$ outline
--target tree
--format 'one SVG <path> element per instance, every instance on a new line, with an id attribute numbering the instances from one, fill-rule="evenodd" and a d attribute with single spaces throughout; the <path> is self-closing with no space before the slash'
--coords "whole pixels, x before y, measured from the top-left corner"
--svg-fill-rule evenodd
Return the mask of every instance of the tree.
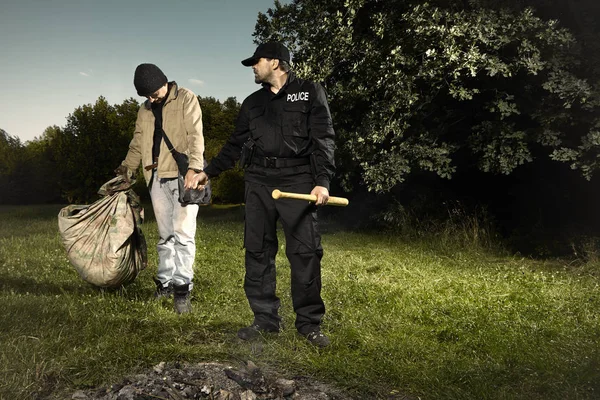
<path id="1" fill-rule="evenodd" d="M 600 144 L 600 98 L 596 89 L 576 74 L 578 64 L 582 59 L 572 35 L 555 21 L 543 21 L 530 8 L 519 11 L 485 8 L 480 2 L 444 1 L 425 3 L 401 0 L 380 1 L 376 0 L 294 0 L 288 6 L 278 3 L 264 14 L 259 14 L 254 35 L 257 42 L 274 39 L 284 41 L 294 53 L 294 68 L 300 75 L 323 83 L 328 92 L 337 135 L 337 160 L 345 186 L 361 180 L 372 191 L 388 192 L 415 170 L 433 171 L 440 177 L 450 178 L 459 166 L 476 165 L 480 170 L 508 175 L 520 166 L 542 156 L 569 163 L 590 178 L 597 167 Z"/>
<path id="2" fill-rule="evenodd" d="M 20 189 L 15 186 L 16 181 L 15 176 L 20 164 L 19 161 L 23 151 L 23 146 L 18 138 L 10 135 L 4 130 L 0 128 L 0 204 L 4 204 L 17 203 L 19 196 Z"/>
<path id="3" fill-rule="evenodd" d="M 100 97 L 94 105 L 89 104 L 79 107 L 67 117 L 67 124 L 64 128 L 52 130 L 52 137 L 47 138 L 50 142 L 53 156 L 60 173 L 59 184 L 66 199 L 70 202 L 87 202 L 95 199 L 100 186 L 114 176 L 113 170 L 118 166 L 123 159 L 134 131 L 139 105 L 134 99 L 125 100 L 122 104 L 113 106 L 108 104 L 104 97 Z"/>
<path id="4" fill-rule="evenodd" d="M 215 156 L 216 156 L 235 128 L 235 122 L 241 106 L 237 101 L 235 97 L 229 97 L 223 103 L 212 97 L 198 97 L 202 109 L 203 127 L 203 131 L 205 142 L 205 156 L 209 162 Z M 211 182 L 213 201 L 227 203 L 239 203 L 243 202 L 244 190 L 243 171 L 237 167 L 233 169 L 225 172 Z"/>
<path id="5" fill-rule="evenodd" d="M 0 129 L 0 176 L 5 176 L 13 173 L 18 161 L 20 152 L 23 146 L 18 137 L 12 136 L 2 129 Z"/>
<path id="6" fill-rule="evenodd" d="M 60 192 L 57 185 L 56 165 L 52 161 L 51 152 L 47 141 L 38 139 L 22 144 L 18 138 L 12 137 L 0 129 L 0 204 L 26 204 L 55 202 L 60 199 Z M 47 131 L 53 129 L 58 127 L 50 127 Z"/>

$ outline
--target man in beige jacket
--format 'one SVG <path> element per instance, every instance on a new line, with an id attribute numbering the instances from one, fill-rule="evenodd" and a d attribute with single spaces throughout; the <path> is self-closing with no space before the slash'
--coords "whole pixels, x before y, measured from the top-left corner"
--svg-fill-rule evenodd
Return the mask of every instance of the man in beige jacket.
<path id="1" fill-rule="evenodd" d="M 155 295 L 157 298 L 174 296 L 174 308 L 177 313 L 186 313 L 191 311 L 190 292 L 193 286 L 196 221 L 199 206 L 195 204 L 183 205 L 179 203 L 178 174 L 178 167 L 163 138 L 163 131 L 177 151 L 187 154 L 189 158 L 189 169 L 185 177 L 185 188 L 196 188 L 203 166 L 204 138 L 203 140 L 201 109 L 196 95 L 190 90 L 179 87 L 174 81 L 169 82 L 163 72 L 155 64 L 140 64 L 136 69 L 134 76 L 134 84 L 139 95 L 148 98 L 139 109 L 134 135 L 125 159 L 115 172 L 130 177 L 136 172 L 141 162 L 145 179 L 148 185 L 159 232 L 159 240 L 157 247 L 159 260 L 157 274 L 155 281 L 157 287 Z"/>

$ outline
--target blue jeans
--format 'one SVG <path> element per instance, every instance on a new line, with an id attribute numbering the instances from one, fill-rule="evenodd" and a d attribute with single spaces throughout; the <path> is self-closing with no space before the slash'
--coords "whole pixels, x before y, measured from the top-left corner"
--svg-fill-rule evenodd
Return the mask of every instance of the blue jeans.
<path id="1" fill-rule="evenodd" d="M 182 206 L 178 200 L 178 186 L 177 179 L 159 179 L 155 171 L 153 175 L 153 181 L 150 192 L 153 207 L 158 227 L 159 239 L 157 246 L 159 260 L 158 264 L 157 279 L 166 287 L 171 283 L 175 285 L 183 285 L 190 284 L 190 291 L 193 286 L 192 280 L 194 275 L 193 267 L 195 256 L 195 242 L 196 222 L 199 206 L 194 204 Z"/>

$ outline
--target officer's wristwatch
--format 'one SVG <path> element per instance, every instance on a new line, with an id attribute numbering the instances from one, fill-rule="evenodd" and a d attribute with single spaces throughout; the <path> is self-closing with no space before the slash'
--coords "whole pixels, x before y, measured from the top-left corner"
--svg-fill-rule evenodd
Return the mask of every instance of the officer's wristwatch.
<path id="1" fill-rule="evenodd" d="M 202 169 L 188 168 L 198 174 L 199 173 L 203 172 L 203 170 Z"/>

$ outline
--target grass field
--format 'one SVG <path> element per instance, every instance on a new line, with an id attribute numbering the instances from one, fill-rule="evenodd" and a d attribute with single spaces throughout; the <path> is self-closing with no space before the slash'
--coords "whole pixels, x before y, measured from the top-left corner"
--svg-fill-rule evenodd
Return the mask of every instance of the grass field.
<path id="1" fill-rule="evenodd" d="M 600 265 L 524 259 L 434 235 L 418 241 L 409 241 L 389 233 L 343 231 L 332 220 L 323 223 L 323 294 L 327 309 L 323 327 L 333 341 L 330 347 L 319 351 L 295 334 L 289 291 L 289 265 L 282 250 L 278 256 L 278 285 L 285 328 L 279 336 L 267 339 L 260 349 L 237 340 L 235 332 L 253 319 L 243 292 L 243 210 L 239 207 L 201 209 L 197 234 L 196 276 L 192 315 L 175 316 L 170 303 L 153 301 L 157 230 L 150 216 L 143 227 L 149 246 L 150 267 L 132 284 L 119 291 L 99 290 L 82 281 L 68 261 L 57 231 L 58 206 L 0 207 L 0 399 L 46 398 L 50 393 L 99 386 L 164 361 L 253 361 L 293 375 L 309 375 L 343 388 L 357 399 L 387 398 L 392 392 L 424 399 L 600 399 Z"/>

